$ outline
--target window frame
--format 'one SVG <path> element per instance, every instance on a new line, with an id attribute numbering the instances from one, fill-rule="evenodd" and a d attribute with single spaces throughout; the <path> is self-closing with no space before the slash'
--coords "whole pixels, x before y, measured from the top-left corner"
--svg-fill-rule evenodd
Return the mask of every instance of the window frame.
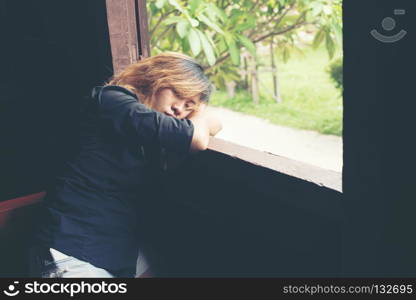
<path id="1" fill-rule="evenodd" d="M 118 73 L 126 66 L 143 58 L 150 56 L 150 42 L 148 30 L 148 24 L 146 8 L 146 0 L 127 0 L 123 1 L 115 0 L 106 0 L 111 48 L 112 49 L 114 73 Z M 218 138 L 212 137 L 208 147 L 209 151 L 219 152 L 228 156 L 282 173 L 330 189 L 337 191 L 342 193 L 342 173 L 330 170 L 328 170 L 284 157 L 243 146 Z"/>

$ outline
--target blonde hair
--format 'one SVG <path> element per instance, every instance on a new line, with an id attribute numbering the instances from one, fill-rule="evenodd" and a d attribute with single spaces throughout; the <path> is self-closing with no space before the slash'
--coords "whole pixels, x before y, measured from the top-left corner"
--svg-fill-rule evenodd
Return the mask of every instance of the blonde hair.
<path id="1" fill-rule="evenodd" d="M 125 70 L 113 77 L 106 85 L 116 85 L 124 87 L 134 92 L 143 103 L 147 104 L 157 92 L 164 88 L 169 88 L 180 98 L 192 98 L 197 96 L 201 102 L 208 102 L 213 87 L 204 73 L 203 67 L 194 59 L 186 55 L 174 52 L 166 52 L 154 56 L 148 57 L 128 66 Z"/>

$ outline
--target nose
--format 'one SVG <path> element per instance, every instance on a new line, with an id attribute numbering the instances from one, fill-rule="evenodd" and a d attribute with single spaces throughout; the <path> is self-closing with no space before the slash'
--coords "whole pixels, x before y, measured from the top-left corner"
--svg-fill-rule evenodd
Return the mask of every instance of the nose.
<path id="1" fill-rule="evenodd" d="M 172 105 L 172 109 L 176 117 L 180 116 L 182 113 L 184 109 L 184 105 L 176 103 Z"/>

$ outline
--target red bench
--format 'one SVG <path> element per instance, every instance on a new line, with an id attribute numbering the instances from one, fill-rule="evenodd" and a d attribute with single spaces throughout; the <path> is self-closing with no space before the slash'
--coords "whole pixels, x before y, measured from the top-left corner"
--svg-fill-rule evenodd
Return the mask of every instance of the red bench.
<path id="1" fill-rule="evenodd" d="M 27 249 L 26 243 L 36 218 L 38 208 L 46 194 L 45 192 L 41 192 L 32 194 L 0 202 L 0 277 L 18 277 L 25 276 L 27 263 L 25 254 Z"/>

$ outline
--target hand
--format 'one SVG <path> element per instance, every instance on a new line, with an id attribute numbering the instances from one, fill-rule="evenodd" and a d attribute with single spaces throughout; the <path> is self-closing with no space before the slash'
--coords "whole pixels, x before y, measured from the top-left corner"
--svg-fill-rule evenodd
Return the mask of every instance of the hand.
<path id="1" fill-rule="evenodd" d="M 206 123 L 209 130 L 209 134 L 210 136 L 214 136 L 222 129 L 222 125 L 219 119 L 207 111 L 207 104 L 205 103 L 200 103 L 200 104 L 196 110 L 195 110 L 190 114 L 189 114 L 187 118 L 192 119 L 198 118 L 203 119 Z"/>
<path id="2" fill-rule="evenodd" d="M 207 117 L 209 130 L 210 132 L 210 136 L 215 136 L 221 129 L 222 131 L 222 125 L 220 120 L 216 117 L 210 114 Z"/>
<path id="3" fill-rule="evenodd" d="M 191 152 L 194 152 L 206 150 L 208 146 L 210 136 L 216 135 L 222 128 L 220 121 L 215 117 L 207 113 L 206 108 L 206 104 L 202 104 L 198 109 L 192 112 L 187 118 L 193 122 L 194 128 L 194 133 L 193 138 L 191 144 Z"/>
<path id="4" fill-rule="evenodd" d="M 196 109 L 189 114 L 186 118 L 189 119 L 194 117 L 198 117 L 203 115 L 206 111 L 207 104 L 205 103 L 200 103 Z"/>

